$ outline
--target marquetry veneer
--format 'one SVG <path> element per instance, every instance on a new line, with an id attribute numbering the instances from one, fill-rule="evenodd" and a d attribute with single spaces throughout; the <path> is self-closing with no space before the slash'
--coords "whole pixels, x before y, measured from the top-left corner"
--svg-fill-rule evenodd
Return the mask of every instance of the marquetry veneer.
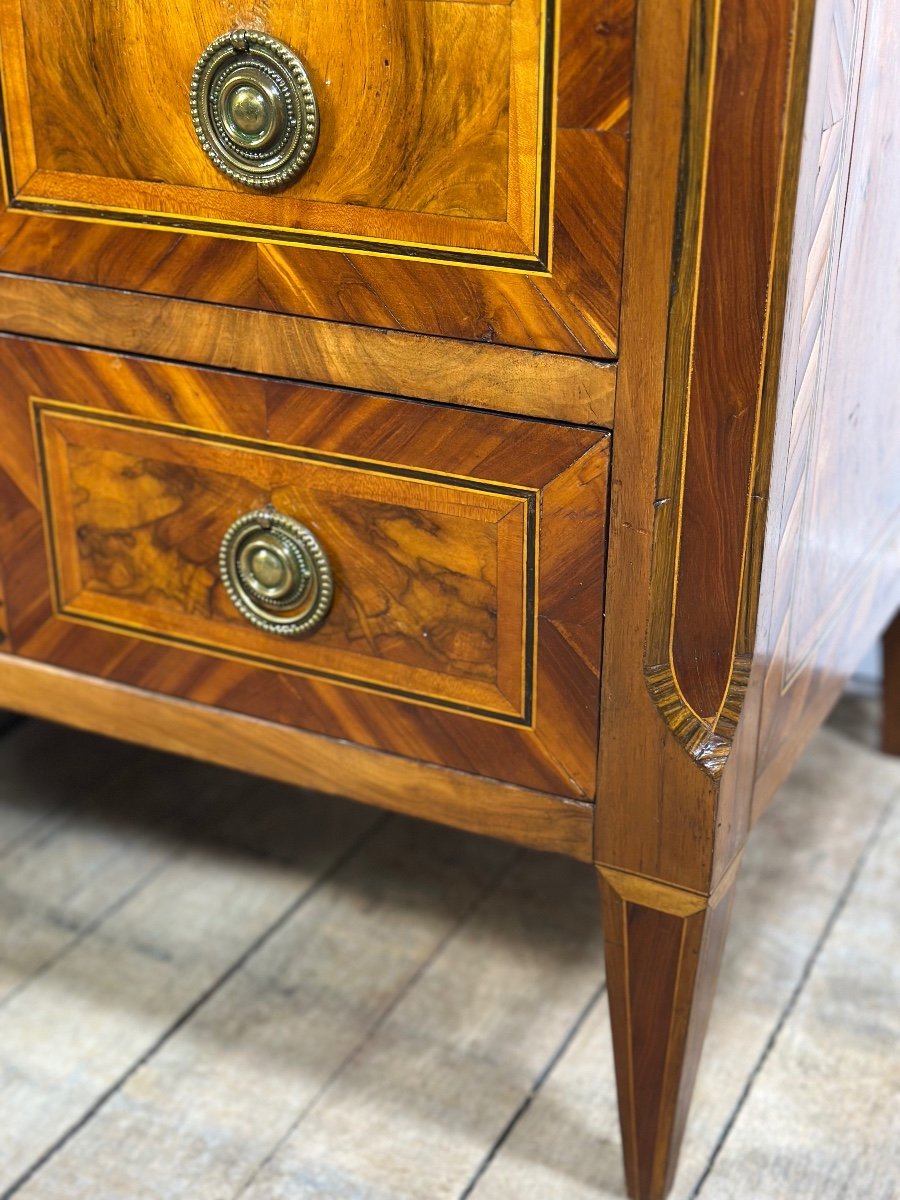
<path id="1" fill-rule="evenodd" d="M 99 6 L 88 0 L 12 0 L 0 7 L 9 208 L 0 223 L 0 269 L 381 327 L 611 358 L 617 346 L 634 22 L 634 0 L 452 0 L 268 0 L 262 27 L 253 6 L 206 0 L 175 6 L 166 0 Z M 192 68 L 207 43 L 242 22 L 301 50 L 322 109 L 320 145 L 310 168 L 297 184 L 280 193 L 257 195 L 223 177 L 197 147 L 187 95 Z M 59 224 L 21 214 L 67 214 L 90 222 Z M 224 245 L 207 237 L 183 238 L 186 229 L 233 239 Z"/>
<path id="2" fill-rule="evenodd" d="M 673 1178 L 745 843 L 752 826 L 870 643 L 886 627 L 886 749 L 900 751 L 900 574 L 900 277 L 896 271 L 900 157 L 899 0 L 318 0 L 307 2 L 15 0 L 0 5 L 5 204 L 0 230 L 0 705 L 572 856 L 597 867 L 603 899 L 608 982 L 628 1188 L 637 1200 L 661 1200 Z M 290 79 L 312 81 L 321 125 L 305 171 L 278 188 L 257 189 L 221 172 L 202 146 L 210 128 L 232 128 L 244 162 L 259 138 L 287 145 L 313 113 L 258 79 L 272 37 L 302 58 Z M 199 102 L 194 64 L 224 32 L 243 107 L 227 108 L 224 79 Z M 313 612 L 319 625 L 296 639 L 272 630 L 240 593 L 245 549 L 279 621 Z"/>
<path id="3" fill-rule="evenodd" d="M 0 556 L 19 565 L 6 586 L 6 632 L 13 650 L 22 656 L 535 788 L 580 799 L 594 796 L 596 769 L 608 434 L 311 387 L 0 338 L 0 371 L 4 380 L 5 435 L 0 448 L 0 488 L 5 510 Z M 286 639 L 252 627 L 229 601 L 218 567 L 219 545 L 233 520 L 270 503 L 317 532 L 333 567 L 336 593 L 327 621 L 313 638 Z"/>

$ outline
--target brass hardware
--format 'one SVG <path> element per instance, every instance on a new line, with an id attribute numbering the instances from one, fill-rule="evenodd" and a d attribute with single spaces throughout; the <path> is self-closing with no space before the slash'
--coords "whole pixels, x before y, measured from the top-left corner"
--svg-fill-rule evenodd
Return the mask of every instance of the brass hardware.
<path id="1" fill-rule="evenodd" d="M 300 59 L 280 40 L 255 31 L 239 30 L 219 37 L 203 52 L 193 72 L 190 91 L 193 122 L 200 144 L 215 165 L 234 181 L 256 188 L 271 189 L 285 186 L 305 170 L 315 153 L 319 129 L 318 108 L 311 81 Z"/>
<path id="2" fill-rule="evenodd" d="M 310 633 L 320 626 L 328 614 L 334 594 L 333 578 L 329 562 L 319 542 L 308 528 L 270 506 L 243 515 L 233 523 L 223 538 L 219 558 L 221 575 L 229 597 L 239 612 L 257 628 L 283 636 L 296 637 Z"/>

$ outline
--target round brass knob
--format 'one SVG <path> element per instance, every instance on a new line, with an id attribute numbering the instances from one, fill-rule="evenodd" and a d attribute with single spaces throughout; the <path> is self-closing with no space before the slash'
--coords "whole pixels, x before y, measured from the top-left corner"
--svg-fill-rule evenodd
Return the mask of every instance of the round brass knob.
<path id="1" fill-rule="evenodd" d="M 219 557 L 221 576 L 230 599 L 240 613 L 258 629 L 294 638 L 310 633 L 321 625 L 329 611 L 334 594 L 333 578 L 328 560 L 319 542 L 307 527 L 271 507 L 244 514 L 234 522 L 223 538 Z"/>
<path id="2" fill-rule="evenodd" d="M 259 150 L 271 145 L 280 137 L 284 129 L 285 109 L 281 96 L 274 84 L 261 73 L 249 69 L 245 71 L 235 71 L 226 81 L 218 93 L 217 109 L 222 125 L 233 142 L 245 148 Z"/>
<path id="3" fill-rule="evenodd" d="M 252 31 L 240 30 L 218 37 L 201 55 L 191 79 L 191 112 L 199 143 L 217 167 L 234 181 L 258 188 L 270 189 L 285 186 L 306 169 L 315 152 L 319 129 L 319 114 L 312 83 L 300 59 L 284 43 L 268 35 Z"/>

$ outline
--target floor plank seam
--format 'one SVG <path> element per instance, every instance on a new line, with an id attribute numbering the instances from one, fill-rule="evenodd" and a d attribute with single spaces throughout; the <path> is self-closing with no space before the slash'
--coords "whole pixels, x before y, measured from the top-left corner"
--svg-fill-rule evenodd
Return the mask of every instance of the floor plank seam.
<path id="1" fill-rule="evenodd" d="M 781 1034 L 791 1016 L 840 917 L 844 911 L 869 860 L 897 801 L 896 793 L 886 804 L 856 861 L 845 884 L 804 965 L 802 972 L 745 1083 L 735 1105 L 726 1122 L 701 1175 L 688 1195 L 687 1200 L 699 1200 L 741 1112 L 745 1105 L 758 1078 L 775 1048 Z"/>
<path id="2" fill-rule="evenodd" d="M 71 940 L 0 998 L 0 1010 L 75 951 L 85 940 L 97 932 L 113 917 L 187 853 L 185 850 L 176 852 L 143 873 L 127 891 L 98 913 L 82 927 L 70 926 Z M 91 800 L 87 797 L 73 805 L 62 805 L 46 814 L 50 825 L 33 845 L 39 847 L 59 834 L 62 829 L 90 812 Z M 190 814 L 174 821 L 168 833 L 173 840 L 190 835 L 196 828 L 196 816 Z M 0 852 L 0 862 L 18 847 L 25 845 L 35 837 L 35 827 L 31 826 Z M 113 790 L 119 781 L 128 778 L 128 766 L 124 766 L 112 776 L 104 792 Z M 253 852 L 255 857 L 278 862 L 278 855 Z M 229 803 L 236 809 L 245 799 L 242 792 Z M 89 887 L 89 879 L 81 881 L 80 888 Z M 64 898 L 70 902 L 77 890 Z M 280 865 L 285 865 L 286 859 L 281 855 Z"/>
<path id="3" fill-rule="evenodd" d="M 58 830 L 66 821 L 73 810 L 71 802 L 62 802 L 35 818 L 34 822 L 0 848 L 0 862 L 4 861 L 34 839 L 36 828 L 46 821 L 51 821 L 55 822 L 51 827 L 52 832 Z"/>
<path id="4" fill-rule="evenodd" d="M 0 1010 L 7 1006 L 19 995 L 61 962 L 89 937 L 98 932 L 105 923 L 122 909 L 165 871 L 171 868 L 173 859 L 158 864 L 145 873 L 123 894 L 79 929 L 73 930 L 71 939 L 54 954 L 34 969 L 28 977 L 23 979 L 0 998 Z"/>
<path id="5" fill-rule="evenodd" d="M 237 774 L 140 762 L 123 787 L 129 804 L 104 789 L 117 760 L 101 738 L 52 752 L 52 727 L 30 721 L 0 747 L 0 835 L 22 845 L 0 864 L 5 940 L 0 966 L 4 1109 L 0 1200 L 173 1199 L 208 1193 L 211 1200 L 438 1200 L 572 1200 L 622 1192 L 603 971 L 593 945 L 596 895 L 586 885 L 574 912 L 583 933 L 570 936 L 560 901 L 573 877 L 541 855 L 465 835 L 452 847 L 429 835 L 422 856 L 416 822 L 364 807 L 334 815 L 318 796 L 296 832 L 293 796 L 275 787 L 271 812 Z M 896 962 L 891 898 L 900 814 L 900 762 L 877 754 L 870 704 L 865 727 L 822 736 L 789 790 L 783 815 L 765 821 L 741 879 L 742 904 L 710 1039 L 727 1076 L 706 1065 L 677 1190 L 681 1200 L 803 1195 L 815 1179 L 824 1198 L 891 1196 L 891 1047 L 896 1044 Z M 371 936 L 343 936 L 357 913 L 371 924 Z M 445 888 L 462 864 L 466 884 Z"/>
<path id="6" fill-rule="evenodd" d="M 564 1039 L 551 1056 L 532 1085 L 528 1093 L 523 1099 L 478 1167 L 472 1178 L 460 1194 L 457 1200 L 469 1200 L 475 1189 L 522 1119 L 526 1114 L 554 1069 L 568 1050 L 606 992 L 606 984 L 604 980 L 591 996 Z"/>
<path id="7" fill-rule="evenodd" d="M 386 813 L 348 846 L 314 882 L 282 912 L 280 916 L 241 953 L 236 960 L 209 985 L 126 1071 L 109 1087 L 102 1092 L 91 1106 L 37 1159 L 0 1195 L 0 1200 L 11 1200 L 78 1134 L 154 1055 L 210 1001 L 212 997 L 252 959 L 291 919 L 317 893 L 361 850 L 366 841 L 393 819 L 391 814 Z"/>
<path id="8" fill-rule="evenodd" d="M 524 855 L 519 849 L 498 872 L 494 878 L 472 901 L 438 943 L 429 957 L 422 962 L 366 1032 L 366 1036 L 345 1056 L 270 1149 L 262 1160 L 256 1165 L 237 1191 L 232 1194 L 231 1200 L 240 1200 L 257 1179 L 294 1135 L 301 1124 L 307 1118 L 354 1061 L 368 1042 L 375 1036 L 413 987 L 483 904 L 498 890 L 504 880 Z"/>

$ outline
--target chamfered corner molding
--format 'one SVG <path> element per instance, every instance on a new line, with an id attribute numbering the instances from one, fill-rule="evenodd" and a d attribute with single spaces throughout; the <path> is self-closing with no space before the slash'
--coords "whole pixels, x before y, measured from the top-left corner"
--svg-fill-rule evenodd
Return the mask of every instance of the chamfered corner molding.
<path id="1" fill-rule="evenodd" d="M 755 645 L 773 427 L 775 416 L 787 278 L 811 42 L 811 6 L 796 0 L 779 16 L 787 35 L 777 42 L 778 62 L 774 61 L 767 28 L 735 30 L 730 22 L 722 22 L 723 0 L 698 0 L 693 9 L 685 105 L 705 117 L 684 133 L 678 214 L 672 242 L 681 249 L 674 258 L 659 457 L 653 519 L 652 601 L 645 654 L 644 684 L 670 730 L 695 762 L 715 780 L 726 767 L 749 686 Z M 769 56 L 768 69 L 752 118 L 716 101 L 718 76 L 748 72 L 755 53 Z M 765 169 L 755 172 L 751 186 L 734 191 L 736 147 L 765 147 Z M 714 230 L 726 195 L 735 226 L 756 229 L 756 238 L 726 245 Z M 720 306 L 719 297 L 744 293 L 754 304 Z M 739 497 L 732 510 L 723 497 Z M 720 350 L 729 346 L 727 369 Z M 719 494 L 708 491 L 712 479 Z"/>

